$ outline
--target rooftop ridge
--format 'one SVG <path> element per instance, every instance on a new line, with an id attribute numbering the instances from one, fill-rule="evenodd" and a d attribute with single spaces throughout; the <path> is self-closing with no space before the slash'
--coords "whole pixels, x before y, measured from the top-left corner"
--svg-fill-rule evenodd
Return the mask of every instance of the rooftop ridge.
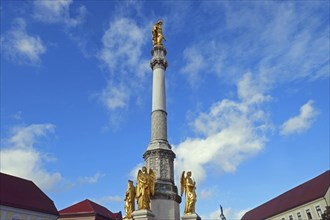
<path id="1" fill-rule="evenodd" d="M 276 215 L 308 202 L 310 202 L 316 199 L 323 197 L 326 193 L 330 185 L 330 169 L 321 174 L 293 188 L 266 202 L 260 205 L 244 214 L 241 220 L 258 219 L 265 219 Z"/>
<path id="2" fill-rule="evenodd" d="M 50 214 L 58 216 L 58 212 L 54 203 L 32 180 L 28 180 L 23 178 L 14 176 L 9 174 L 0 172 L 0 195 L 1 193 L 0 205 L 8 206 L 21 209 L 33 211 Z"/>
<path id="3" fill-rule="evenodd" d="M 114 213 L 105 207 L 92 201 L 88 199 L 86 199 L 82 201 L 72 205 L 59 211 L 61 217 L 70 216 L 89 215 L 99 215 L 108 218 L 115 219 L 117 215 L 120 215 L 120 211 L 119 213 Z"/>

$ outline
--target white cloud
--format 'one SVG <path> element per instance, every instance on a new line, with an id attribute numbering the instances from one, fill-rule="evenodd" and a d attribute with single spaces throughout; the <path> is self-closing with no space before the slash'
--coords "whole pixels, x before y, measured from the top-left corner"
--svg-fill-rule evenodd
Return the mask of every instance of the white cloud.
<path id="1" fill-rule="evenodd" d="M 282 125 L 280 130 L 280 134 L 283 135 L 288 135 L 297 133 L 301 133 L 305 131 L 310 128 L 310 127 L 315 120 L 317 115 L 317 112 L 313 106 L 314 101 L 310 100 L 300 108 L 300 114 L 296 116 L 290 118 L 285 122 Z"/>
<path id="2" fill-rule="evenodd" d="M 184 66 L 180 70 L 181 73 L 187 75 L 189 84 L 193 87 L 198 87 L 202 83 L 203 75 L 209 73 L 213 73 L 219 76 L 223 74 L 222 69 L 223 57 L 223 53 L 219 44 L 212 40 L 208 42 L 202 42 L 190 47 L 187 47 L 183 52 L 183 58 L 185 62 Z"/>
<path id="3" fill-rule="evenodd" d="M 139 95 L 141 90 L 145 89 L 146 74 L 149 70 L 149 62 L 146 58 L 142 57 L 142 51 L 143 47 L 146 43 L 147 35 L 150 31 L 148 25 L 141 27 L 135 21 L 127 18 L 121 17 L 115 19 L 109 23 L 109 27 L 105 32 L 102 38 L 102 47 L 98 53 L 98 57 L 107 68 L 109 72 L 109 78 L 106 87 L 98 95 L 99 98 L 106 107 L 111 112 L 118 110 L 126 109 L 132 96 L 139 100 Z"/>
<path id="4" fill-rule="evenodd" d="M 234 4 L 224 4 L 225 20 L 225 25 L 220 28 L 209 29 L 210 33 L 197 43 L 193 41 L 194 45 L 189 46 L 184 50 L 183 57 L 185 62 L 181 71 L 194 79 L 202 79 L 197 83 L 202 83 L 205 74 L 212 74 L 218 76 L 227 83 L 235 83 L 237 87 L 237 100 L 224 99 L 213 104 L 208 111 L 201 112 L 191 123 L 198 136 L 194 137 L 189 137 L 174 147 L 177 157 L 176 170 L 192 170 L 197 179 L 203 179 L 206 174 L 206 167 L 215 166 L 226 172 L 232 172 L 246 158 L 259 152 L 267 140 L 266 132 L 272 127 L 267 121 L 269 113 L 264 110 L 264 103 L 269 101 L 273 98 L 268 95 L 274 87 L 300 79 L 313 80 L 329 76 L 329 61 L 328 50 L 329 46 L 328 29 L 324 27 L 324 22 L 320 20 L 322 16 L 305 20 L 309 17 L 310 10 L 303 9 L 299 11 L 294 4 L 262 3 L 254 5 L 244 4 L 239 7 Z M 300 115 L 289 122 L 282 129 L 282 135 L 287 131 L 295 131 L 307 129 L 316 117 L 310 102 Z M 207 13 L 218 13 L 214 9 Z M 242 19 L 232 19 L 238 17 Z"/>
<path id="5" fill-rule="evenodd" d="M 256 104 L 265 102 L 270 100 L 272 98 L 268 95 L 266 96 L 263 94 L 265 89 L 263 83 L 260 79 L 254 79 L 252 73 L 248 73 L 244 75 L 243 75 L 241 79 L 239 80 L 238 85 L 238 94 L 239 98 L 245 102 L 247 104 Z"/>
<path id="6" fill-rule="evenodd" d="M 321 77 L 329 77 L 329 68 L 324 72 L 323 66 L 329 66 L 328 47 L 329 49 L 328 28 L 321 27 L 325 24 L 322 20 L 322 16 L 311 19 L 305 19 L 311 16 L 310 14 L 314 9 L 307 8 L 300 10 L 296 4 L 279 4 L 272 2 L 273 3 L 260 4 L 260 7 L 256 7 L 252 10 L 260 10 L 261 13 L 253 13 L 254 22 L 250 23 L 247 17 L 252 13 L 242 15 L 240 11 L 236 11 L 231 15 L 240 17 L 244 25 L 240 28 L 247 27 L 245 36 L 240 36 L 235 40 L 238 42 L 235 46 L 236 53 L 243 49 L 247 49 L 248 53 L 247 56 L 254 57 L 256 63 L 253 63 L 268 80 L 275 83 L 286 83 L 298 79 L 316 79 L 315 76 Z M 259 19 L 262 17 L 268 17 L 265 19 Z M 242 60 L 237 60 L 243 62 L 245 58 Z"/>
<path id="7" fill-rule="evenodd" d="M 135 182 L 137 178 L 138 171 L 144 166 L 144 163 L 138 163 L 130 172 L 129 177 L 131 180 Z"/>
<path id="8" fill-rule="evenodd" d="M 124 201 L 124 197 L 118 196 L 106 196 L 98 199 L 94 199 L 94 201 L 97 201 L 95 202 L 103 204 L 105 203 L 112 202 L 119 203 L 123 203 Z"/>
<path id="9" fill-rule="evenodd" d="M 77 13 L 76 17 L 72 17 L 70 13 L 70 5 L 74 2 L 71 0 L 58 0 L 54 1 L 34 1 L 34 12 L 33 16 L 35 19 L 45 23 L 62 23 L 66 25 L 66 26 L 73 27 L 78 25 L 82 23 L 83 22 L 87 11 L 85 7 L 81 6 L 77 9 Z"/>
<path id="10" fill-rule="evenodd" d="M 205 63 L 203 55 L 195 48 L 188 48 L 184 50 L 183 55 L 183 56 L 187 63 L 186 64 L 181 70 L 181 72 L 187 75 L 189 82 L 192 86 L 196 86 L 199 82 L 201 78 L 202 77 L 197 74 L 206 68 L 206 63 Z"/>
<path id="11" fill-rule="evenodd" d="M 93 176 L 87 176 L 81 177 L 77 180 L 82 184 L 86 184 L 84 183 L 90 184 L 94 184 L 98 182 L 100 178 L 101 178 L 105 175 L 99 172 L 98 172 Z"/>
<path id="12" fill-rule="evenodd" d="M 24 19 L 19 18 L 14 21 L 11 30 L 7 31 L 1 39 L 1 43 L 3 48 L 4 55 L 10 60 L 17 63 L 22 64 L 30 64 L 34 65 L 40 63 L 40 56 L 46 52 L 46 47 L 43 43 L 39 36 L 29 35 L 26 30 L 26 23 Z"/>
<path id="13" fill-rule="evenodd" d="M 255 88 L 252 89 L 254 81 L 250 79 L 252 76 L 248 73 L 243 76 L 238 82 L 238 91 L 239 101 L 235 101 L 226 99 L 220 101 L 212 105 L 208 112 L 201 112 L 198 116 L 192 123 L 193 128 L 200 137 L 198 138 L 188 138 L 174 147 L 173 149 L 177 155 L 176 166 L 177 173 L 181 173 L 184 170 L 191 170 L 194 177 L 198 180 L 203 180 L 206 174 L 205 165 L 212 165 L 217 167 L 217 169 L 226 172 L 234 172 L 239 164 L 247 158 L 259 152 L 266 142 L 266 137 L 265 133 L 269 130 L 270 126 L 267 121 L 267 114 L 259 107 L 270 98 L 264 95 Z M 242 95 L 243 90 L 247 92 Z"/>
<path id="14" fill-rule="evenodd" d="M 24 127 L 15 127 L 12 131 L 12 135 L 8 138 L 2 140 L 3 144 L 0 153 L 1 153 L 0 168 L 2 172 L 32 180 L 34 182 L 40 187 L 45 190 L 50 190 L 63 178 L 59 172 L 50 172 L 45 168 L 45 164 L 53 161 L 55 159 L 47 155 L 47 154 L 37 150 L 35 146 L 41 138 L 46 136 L 54 131 L 55 126 L 51 124 L 34 124 Z"/>
<path id="15" fill-rule="evenodd" d="M 200 196 L 199 194 L 200 199 L 208 199 L 213 197 L 215 192 L 214 193 L 214 189 L 210 188 L 208 189 L 202 189 L 200 192 Z"/>
<path id="16" fill-rule="evenodd" d="M 223 211 L 224 216 L 225 214 L 226 219 L 230 219 L 237 220 L 241 219 L 246 212 L 250 210 L 246 209 L 242 210 L 238 210 L 231 208 L 224 208 Z M 212 212 L 205 218 L 202 219 L 220 219 L 220 213 L 221 215 L 220 207 L 218 210 Z"/>
<path id="17" fill-rule="evenodd" d="M 321 6 L 301 8 L 294 3 L 282 4 L 275 2 L 269 2 L 257 4 L 240 4 L 240 8 L 235 4 L 222 3 L 220 9 L 224 10 L 224 20 L 213 21 L 224 25 L 213 26 L 208 28 L 208 33 L 203 35 L 203 38 L 199 41 L 191 41 L 193 45 L 187 46 L 183 51 L 183 59 L 184 63 L 181 73 L 186 74 L 192 85 L 203 83 L 203 75 L 208 74 L 213 74 L 230 83 L 236 82 L 245 72 L 250 71 L 260 75 L 260 78 L 270 91 L 274 85 L 291 82 L 298 79 L 303 79 L 316 80 L 322 78 L 326 78 L 330 76 L 329 65 L 329 27 L 324 24 L 324 16 L 310 16 Z M 204 11 L 211 17 L 220 10 L 208 10 Z M 204 24 L 206 20 L 201 20 L 200 23 Z M 206 22 L 212 25 L 212 20 Z M 186 21 L 188 22 L 189 17 L 185 17 Z"/>
<path id="18" fill-rule="evenodd" d="M 103 47 L 99 54 L 99 58 L 104 61 L 110 70 L 111 71 L 118 67 L 121 67 L 122 60 L 124 65 L 124 66 L 133 67 L 137 67 L 141 58 L 141 49 L 145 42 L 146 36 L 145 30 L 137 25 L 136 22 L 127 18 L 118 18 L 109 24 L 109 28 L 105 32 L 102 38 Z"/>
<path id="19" fill-rule="evenodd" d="M 18 111 L 18 112 L 12 115 L 11 117 L 16 120 L 21 120 L 22 118 L 22 111 Z"/>
<path id="20" fill-rule="evenodd" d="M 125 86 L 126 85 L 120 84 L 122 85 L 117 85 L 110 81 L 111 82 L 108 82 L 107 86 L 102 92 L 100 95 L 100 97 L 101 101 L 105 104 L 108 109 L 113 110 L 120 108 L 124 108 L 126 107 L 129 100 L 129 92 Z"/>
<path id="21" fill-rule="evenodd" d="M 202 216 L 203 218 L 201 219 L 210 219 L 211 220 L 216 219 L 220 219 L 220 212 L 221 214 L 220 210 L 217 210 L 212 212 L 208 214 L 206 215 L 208 216 Z"/>
<path id="22" fill-rule="evenodd" d="M 232 219 L 242 219 L 242 218 L 246 212 L 250 211 L 251 209 L 252 208 L 248 209 L 245 209 L 237 211 L 234 213 L 234 218 Z"/>

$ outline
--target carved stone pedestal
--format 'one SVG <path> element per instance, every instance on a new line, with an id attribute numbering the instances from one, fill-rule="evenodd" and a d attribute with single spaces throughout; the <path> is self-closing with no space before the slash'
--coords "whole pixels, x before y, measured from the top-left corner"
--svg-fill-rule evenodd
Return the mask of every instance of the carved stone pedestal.
<path id="1" fill-rule="evenodd" d="M 155 215 L 149 210 L 137 210 L 132 213 L 133 220 L 154 220 Z"/>
<path id="2" fill-rule="evenodd" d="M 181 217 L 182 219 L 183 220 L 201 220 L 201 217 L 196 213 L 192 213 L 194 214 L 185 214 Z"/>

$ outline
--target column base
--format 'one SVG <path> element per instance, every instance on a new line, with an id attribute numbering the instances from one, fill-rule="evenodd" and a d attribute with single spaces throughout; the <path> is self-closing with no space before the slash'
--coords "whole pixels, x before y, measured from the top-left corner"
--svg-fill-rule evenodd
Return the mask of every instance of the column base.
<path id="1" fill-rule="evenodd" d="M 197 213 L 193 213 L 191 214 L 185 214 L 182 216 L 182 220 L 201 220 L 201 218 Z"/>
<path id="2" fill-rule="evenodd" d="M 151 201 L 151 208 L 156 217 L 155 219 L 160 220 L 180 220 L 180 209 L 179 204 L 177 201 L 166 199 L 154 199 L 152 200 Z"/>
<path id="3" fill-rule="evenodd" d="M 132 213 L 133 220 L 154 220 L 155 215 L 149 210 L 137 210 Z"/>

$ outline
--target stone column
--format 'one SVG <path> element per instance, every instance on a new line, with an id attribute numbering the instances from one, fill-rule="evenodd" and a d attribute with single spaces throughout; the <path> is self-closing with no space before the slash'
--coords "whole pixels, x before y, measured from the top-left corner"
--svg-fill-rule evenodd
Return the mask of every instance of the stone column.
<path id="1" fill-rule="evenodd" d="M 174 160 L 175 156 L 167 139 L 167 120 L 166 103 L 165 80 L 165 72 L 168 65 L 165 57 L 167 52 L 164 46 L 160 45 L 153 46 L 152 55 L 152 59 L 150 64 L 153 72 L 152 110 L 151 119 L 151 140 L 146 152 L 143 155 L 147 169 L 151 168 L 155 173 L 156 178 L 155 185 L 155 195 L 151 201 L 151 209 L 154 214 L 156 220 L 168 219 L 175 220 L 180 220 L 180 214 L 179 203 L 181 202 L 181 198 L 178 194 L 178 190 L 174 183 Z"/>

